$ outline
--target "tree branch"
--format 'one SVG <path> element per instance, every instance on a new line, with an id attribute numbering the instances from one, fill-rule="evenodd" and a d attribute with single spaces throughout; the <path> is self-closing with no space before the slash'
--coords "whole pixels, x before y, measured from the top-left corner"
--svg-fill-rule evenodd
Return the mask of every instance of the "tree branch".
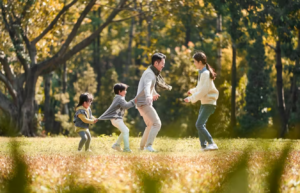
<path id="1" fill-rule="evenodd" d="M 13 115 L 17 113 L 16 106 L 12 104 L 10 100 L 0 91 L 0 109 L 1 109 L 6 112 L 7 112 L 11 115 Z"/>
<path id="2" fill-rule="evenodd" d="M 10 15 L 8 15 L 10 20 L 10 25 L 8 22 L 6 18 L 6 11 L 3 5 L 3 3 L 4 2 L 0 1 L 0 7 L 2 11 L 2 16 L 5 26 L 5 27 L 9 34 L 12 42 L 14 46 L 17 57 L 21 64 L 23 65 L 26 74 L 28 71 L 28 67 L 26 59 L 24 57 L 21 52 L 22 52 L 21 43 L 22 45 L 20 38 L 19 40 L 16 34 L 16 32 L 14 29 L 14 24 Z M 20 25 L 19 27 L 21 27 Z"/>
<path id="3" fill-rule="evenodd" d="M 117 23 L 115 22 L 120 22 L 128 20 L 133 18 L 144 14 L 146 12 L 142 12 L 144 13 L 141 13 L 134 15 L 133 16 L 122 19 L 118 20 L 114 20 L 111 22 Z"/>
<path id="4" fill-rule="evenodd" d="M 62 56 L 57 55 L 57 54 L 51 58 L 42 62 L 38 65 L 36 66 L 38 75 L 41 75 L 43 70 L 44 70 L 48 69 L 52 67 L 51 71 L 52 71 L 57 67 L 62 64 L 69 59 L 74 55 L 86 47 L 93 42 L 93 41 L 102 31 L 105 27 L 111 23 L 114 18 L 121 10 L 119 9 L 114 9 L 103 24 L 90 35 L 90 36 L 83 40 L 66 53 Z M 121 0 L 117 8 L 121 8 L 125 6 L 125 5 L 128 0 Z"/>
<path id="5" fill-rule="evenodd" d="M 31 44 L 35 45 L 35 44 L 43 38 L 55 25 L 58 21 L 61 16 L 72 6 L 79 0 L 73 0 L 72 2 L 65 6 L 63 8 L 57 15 L 53 20 L 41 34 L 33 40 L 32 39 Z"/>
<path id="6" fill-rule="evenodd" d="M 275 51 L 276 51 L 276 48 L 273 46 L 267 43 L 265 44 L 268 46 Z"/>
<path id="7" fill-rule="evenodd" d="M 4 83 L 8 89 L 10 94 L 11 94 L 15 102 L 17 99 L 17 94 L 14 88 L 13 87 L 4 75 L 4 73 L 3 75 L 0 71 L 0 81 L 4 82 Z"/>
<path id="8" fill-rule="evenodd" d="M 10 83 L 13 83 L 14 81 L 14 76 L 9 66 L 9 63 L 6 56 L 5 55 L 3 51 L 0 51 L 0 62 L 3 66 L 4 71 L 6 76 Z"/>
<path id="9" fill-rule="evenodd" d="M 60 50 L 58 51 L 57 55 L 59 56 L 65 53 L 65 52 L 69 46 L 72 41 L 75 37 L 80 26 L 82 22 L 86 16 L 95 4 L 96 0 L 90 0 L 90 1 L 81 14 L 73 28 L 71 32 L 68 36 L 65 42 L 62 46 Z"/>

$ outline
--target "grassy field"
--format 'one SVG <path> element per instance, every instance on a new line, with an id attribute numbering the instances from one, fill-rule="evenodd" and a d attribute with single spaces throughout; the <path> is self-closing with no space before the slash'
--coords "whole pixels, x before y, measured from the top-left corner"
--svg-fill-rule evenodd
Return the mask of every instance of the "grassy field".
<path id="1" fill-rule="evenodd" d="M 15 163 L 26 163 L 27 170 L 22 172 L 30 192 L 147 192 L 243 192 L 247 191 L 255 193 L 264 192 L 272 192 L 274 188 L 283 192 L 300 192 L 300 141 L 294 140 L 239 139 L 216 139 L 215 141 L 221 150 L 210 152 L 200 152 L 198 138 L 173 139 L 167 138 L 157 138 L 154 147 L 160 152 L 154 153 L 138 151 L 140 138 L 130 138 L 130 143 L 133 153 L 127 153 L 112 151 L 111 146 L 116 139 L 116 135 L 112 137 L 100 137 L 92 139 L 91 148 L 93 153 L 77 152 L 78 138 L 14 138 L 18 145 L 19 154 L 12 153 L 12 143 L 11 138 L 0 138 L 0 192 L 12 190 L 21 183 L 16 180 L 16 175 L 21 173 Z"/>

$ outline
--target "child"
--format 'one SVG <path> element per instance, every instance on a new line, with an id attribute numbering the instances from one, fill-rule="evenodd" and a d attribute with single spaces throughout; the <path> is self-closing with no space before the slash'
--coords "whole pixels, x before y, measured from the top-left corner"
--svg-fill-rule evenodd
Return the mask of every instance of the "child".
<path id="1" fill-rule="evenodd" d="M 135 106 L 135 104 L 134 99 L 128 102 L 125 99 L 125 98 L 127 91 L 128 85 L 122 83 L 118 83 L 114 85 L 114 93 L 116 94 L 110 107 L 97 119 L 102 120 L 111 120 L 113 126 L 114 126 L 120 130 L 121 132 L 116 142 L 112 145 L 112 149 L 119 151 L 122 151 L 120 144 L 123 139 L 124 142 L 124 148 L 123 152 L 131 152 L 130 148 L 129 147 L 129 130 L 123 121 L 123 117 L 126 109 L 128 109 L 134 106 Z"/>
<path id="2" fill-rule="evenodd" d="M 81 151 L 84 144 L 85 144 L 85 151 L 87 151 L 91 152 L 90 148 L 91 136 L 90 132 L 89 131 L 89 124 L 93 124 L 97 122 L 98 121 L 92 114 L 90 107 L 93 100 L 93 96 L 91 94 L 87 93 L 82 93 L 79 98 L 79 102 L 76 108 L 76 111 L 74 116 L 75 130 L 81 137 L 81 140 L 79 144 L 78 151 Z"/>
<path id="3" fill-rule="evenodd" d="M 216 73 L 214 71 L 207 62 L 206 55 L 202 52 L 197 52 L 193 57 L 195 67 L 199 70 L 199 74 L 198 81 L 196 88 L 194 88 L 188 91 L 188 94 L 192 94 L 191 96 L 186 98 L 184 102 L 190 102 L 194 103 L 199 100 L 201 101 L 201 105 L 196 125 L 202 150 L 206 151 L 211 150 L 217 150 L 218 146 L 214 142 L 210 134 L 206 128 L 206 123 L 209 118 L 214 112 L 216 108 L 216 102 L 218 98 L 219 93 L 215 86 L 213 81 L 216 77 Z M 205 143 L 208 142 L 208 145 Z"/>

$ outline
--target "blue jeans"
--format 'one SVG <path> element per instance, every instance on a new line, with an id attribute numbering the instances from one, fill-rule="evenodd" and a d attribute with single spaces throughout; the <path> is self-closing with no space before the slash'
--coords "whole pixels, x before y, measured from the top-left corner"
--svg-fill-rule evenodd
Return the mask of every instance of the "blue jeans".
<path id="1" fill-rule="evenodd" d="M 85 131 L 81 131 L 77 133 L 80 135 L 81 139 L 78 149 L 80 152 L 83 146 L 84 145 L 85 145 L 85 149 L 86 151 L 89 150 L 90 146 L 91 139 L 91 135 L 89 131 L 90 130 Z"/>
<path id="2" fill-rule="evenodd" d="M 214 143 L 212 138 L 210 134 L 206 128 L 206 123 L 210 116 L 215 112 L 216 107 L 215 105 L 203 104 L 205 105 L 201 105 L 199 112 L 198 118 L 196 123 L 196 127 L 198 131 L 199 138 L 201 147 L 204 148 L 206 147 L 206 142 L 207 140 L 208 144 L 212 144 Z"/>

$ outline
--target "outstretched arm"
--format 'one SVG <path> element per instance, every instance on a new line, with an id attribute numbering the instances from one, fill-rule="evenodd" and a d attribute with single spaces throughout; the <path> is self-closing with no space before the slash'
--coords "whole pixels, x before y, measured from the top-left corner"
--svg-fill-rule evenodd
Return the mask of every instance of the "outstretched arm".
<path id="1" fill-rule="evenodd" d="M 130 109 L 128 108 L 134 107 L 135 103 L 134 104 L 134 99 L 128 102 L 126 102 L 123 98 L 121 101 L 120 99 L 120 104 L 121 108 L 126 109 Z"/>
<path id="2" fill-rule="evenodd" d="M 87 117 L 83 114 L 79 114 L 78 116 L 81 120 L 82 121 L 85 123 L 89 124 L 93 124 L 96 122 L 92 119 L 85 118 Z"/>

